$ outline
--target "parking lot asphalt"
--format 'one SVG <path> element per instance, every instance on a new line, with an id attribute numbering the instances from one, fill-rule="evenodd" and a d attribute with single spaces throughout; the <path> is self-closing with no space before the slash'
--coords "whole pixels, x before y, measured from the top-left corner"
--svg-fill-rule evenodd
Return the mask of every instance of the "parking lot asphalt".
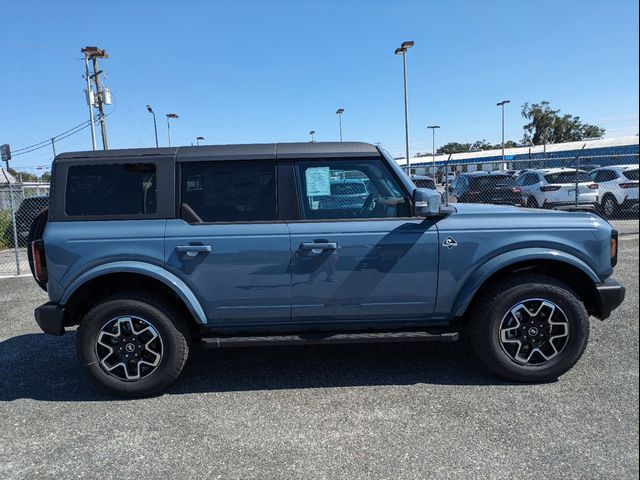
<path id="1" fill-rule="evenodd" d="M 257 348 L 220 351 L 195 351 L 180 379 L 164 396 L 140 400 L 118 400 L 98 394 L 81 373 L 74 352 L 74 331 L 59 338 L 42 335 L 33 319 L 33 308 L 47 299 L 31 278 L 0 278 L 0 478 L 328 478 L 577 478 L 638 478 L 638 235 L 623 236 L 615 277 L 627 286 L 627 301 L 605 323 L 593 319 L 589 346 L 579 364 L 555 383 L 539 385 L 506 384 L 485 371 L 462 344 L 411 344 Z"/>

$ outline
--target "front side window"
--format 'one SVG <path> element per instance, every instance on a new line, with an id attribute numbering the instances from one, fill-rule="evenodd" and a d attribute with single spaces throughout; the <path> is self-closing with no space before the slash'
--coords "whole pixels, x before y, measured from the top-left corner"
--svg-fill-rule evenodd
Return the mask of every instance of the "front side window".
<path id="1" fill-rule="evenodd" d="M 102 165 L 84 165 L 72 166 L 68 168 L 65 202 L 65 213 L 69 216 L 107 216 L 152 214 L 156 212 L 157 206 L 156 168 L 154 164 L 104 164 Z"/>
<path id="2" fill-rule="evenodd" d="M 403 196 L 401 187 L 382 161 L 375 159 L 373 160 L 327 160 L 301 161 L 297 163 L 297 173 L 301 198 L 301 213 L 304 219 L 336 219 L 405 217 L 410 215 L 410 206 L 408 200 Z"/>
<path id="3" fill-rule="evenodd" d="M 202 222 L 248 222 L 277 220 L 276 187 L 276 171 L 274 162 L 251 163 L 247 162 L 215 162 L 198 162 L 181 164 L 181 202 L 197 215 Z"/>

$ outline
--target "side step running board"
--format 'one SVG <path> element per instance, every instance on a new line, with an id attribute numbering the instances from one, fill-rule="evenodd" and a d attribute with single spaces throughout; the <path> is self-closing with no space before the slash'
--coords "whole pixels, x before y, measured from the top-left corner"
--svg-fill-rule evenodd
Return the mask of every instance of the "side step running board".
<path id="1" fill-rule="evenodd" d="M 331 344 L 360 343 L 386 343 L 409 342 L 453 342 L 458 340 L 459 335 L 456 331 L 437 334 L 415 331 L 410 332 L 387 332 L 365 333 L 339 333 L 327 335 L 320 334 L 265 336 L 211 337 L 201 338 L 201 345 L 206 348 L 221 348 L 267 346 L 288 345 L 308 345 Z"/>

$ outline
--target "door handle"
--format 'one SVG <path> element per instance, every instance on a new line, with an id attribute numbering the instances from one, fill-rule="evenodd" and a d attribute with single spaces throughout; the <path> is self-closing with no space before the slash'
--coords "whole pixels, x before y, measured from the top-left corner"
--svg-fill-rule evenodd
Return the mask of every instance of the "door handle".
<path id="1" fill-rule="evenodd" d="M 184 253 L 188 256 L 192 257 L 197 255 L 200 253 L 208 253 L 212 252 L 212 245 L 179 245 L 174 248 L 177 253 Z"/>
<path id="2" fill-rule="evenodd" d="M 300 243 L 300 250 L 337 250 L 337 242 L 309 242 L 307 243 Z"/>

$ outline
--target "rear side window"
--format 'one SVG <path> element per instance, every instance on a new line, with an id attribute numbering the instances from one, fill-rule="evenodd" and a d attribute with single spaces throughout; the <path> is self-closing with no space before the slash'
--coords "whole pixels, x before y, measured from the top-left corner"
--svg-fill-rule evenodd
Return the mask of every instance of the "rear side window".
<path id="1" fill-rule="evenodd" d="M 639 170 L 630 170 L 623 172 L 624 175 L 627 179 L 632 180 L 638 181 L 639 179 Z"/>
<path id="2" fill-rule="evenodd" d="M 65 202 L 65 213 L 69 216 L 106 216 L 154 214 L 157 208 L 156 168 L 154 164 L 106 164 L 102 165 L 86 165 L 72 166 L 68 169 Z"/>
<path id="3" fill-rule="evenodd" d="M 196 162 L 181 164 L 181 203 L 186 205 L 204 222 L 244 222 L 277 220 L 276 176 L 275 163 L 271 162 L 250 163 L 240 162 Z"/>
<path id="4" fill-rule="evenodd" d="M 568 171 L 566 172 L 561 172 L 549 174 L 545 174 L 545 180 L 550 183 L 561 184 L 566 184 L 579 182 L 580 183 L 586 183 L 592 180 L 586 172 L 580 172 Z"/>

